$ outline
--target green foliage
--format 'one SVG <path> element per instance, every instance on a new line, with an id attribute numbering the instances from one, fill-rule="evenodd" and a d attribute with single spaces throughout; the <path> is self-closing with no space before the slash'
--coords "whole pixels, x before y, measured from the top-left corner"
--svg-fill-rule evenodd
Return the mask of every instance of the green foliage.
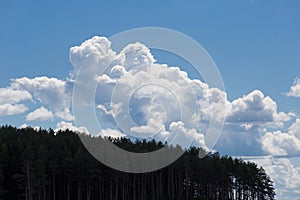
<path id="1" fill-rule="evenodd" d="M 95 160 L 87 151 L 82 144 L 77 134 L 68 130 L 59 132 L 55 134 L 53 130 L 35 130 L 31 128 L 19 129 L 9 126 L 0 127 L 0 199 L 52 200 L 60 199 L 119 200 L 155 200 L 176 199 L 180 200 L 205 199 L 274 199 L 275 194 L 272 182 L 263 169 L 259 168 L 256 164 L 227 156 L 221 156 L 217 153 L 208 155 L 201 159 L 197 158 L 200 149 L 194 147 L 185 152 L 182 157 L 172 164 L 160 170 L 142 174 L 132 174 L 120 172 L 112 169 Z M 160 142 L 142 140 L 133 142 L 125 138 L 118 139 L 108 138 L 121 148 L 134 152 L 150 152 L 165 146 Z"/>

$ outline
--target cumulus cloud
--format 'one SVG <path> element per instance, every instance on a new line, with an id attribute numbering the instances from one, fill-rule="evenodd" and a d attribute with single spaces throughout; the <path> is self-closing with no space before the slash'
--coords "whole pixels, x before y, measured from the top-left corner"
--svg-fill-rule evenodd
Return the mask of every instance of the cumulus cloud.
<path id="1" fill-rule="evenodd" d="M 222 134 L 216 147 L 220 151 L 227 154 L 240 156 L 245 155 L 249 156 L 270 154 L 274 155 L 279 152 L 279 154 L 297 152 L 297 141 L 295 137 L 274 131 L 267 131 L 270 130 L 276 130 L 280 131 L 288 121 L 289 121 L 294 117 L 292 113 L 286 113 L 278 111 L 276 102 L 270 97 L 264 95 L 262 91 L 255 90 L 240 98 L 238 98 L 229 103 L 226 122 L 222 132 Z M 295 142 L 288 151 L 285 146 L 278 146 L 278 145 L 287 141 Z"/>
<path id="2" fill-rule="evenodd" d="M 53 119 L 52 115 L 58 118 L 69 121 L 74 120 L 74 118 L 70 112 L 71 95 L 72 87 L 72 82 L 60 80 L 55 78 L 51 78 L 43 76 L 44 77 L 27 78 L 27 77 L 12 79 L 9 87 L 5 88 L 0 88 L 0 98 L 1 116 L 18 114 L 23 113 L 27 110 L 27 106 L 24 104 L 34 103 L 38 103 L 42 105 L 46 105 L 50 109 L 51 115 L 49 113 L 47 114 L 48 118 Z M 30 121 L 35 120 L 32 114 L 36 115 L 45 110 L 38 110 L 34 113 L 30 113 L 26 120 Z M 43 116 L 40 120 L 44 121 Z M 42 113 L 45 115 L 45 112 Z"/>
<path id="3" fill-rule="evenodd" d="M 299 139 L 295 137 L 295 135 L 287 133 L 284 133 L 280 131 L 276 131 L 274 132 L 268 132 L 263 136 L 262 141 L 263 148 L 268 154 L 275 155 L 300 155 L 300 141 Z"/>
<path id="4" fill-rule="evenodd" d="M 25 112 L 28 108 L 23 104 L 20 104 L 19 102 L 32 99 L 32 97 L 29 92 L 22 90 L 17 90 L 9 87 L 7 88 L 0 88 L 0 116 L 4 116 L 20 114 Z"/>
<path id="5" fill-rule="evenodd" d="M 296 78 L 293 84 L 290 88 L 290 90 L 287 94 L 287 96 L 298 97 L 300 97 L 300 78 Z"/>
<path id="6" fill-rule="evenodd" d="M 152 105 L 147 108 L 148 112 L 146 113 L 147 117 L 146 116 L 147 120 L 146 125 L 136 126 L 132 127 L 130 130 L 130 131 L 138 133 L 141 137 L 146 136 L 151 136 L 157 133 L 165 131 L 165 127 L 166 113 L 159 105 Z"/>
<path id="7" fill-rule="evenodd" d="M 27 91 L 23 90 L 16 90 L 12 88 L 8 87 L 9 88 L 0 88 L 0 104 L 9 103 L 17 103 L 21 101 L 27 100 L 31 100 L 32 98 L 31 94 Z"/>
<path id="8" fill-rule="evenodd" d="M 180 121 L 185 124 L 186 130 L 191 129 L 199 130 L 207 128 L 212 112 L 223 111 L 226 95 L 220 90 L 203 87 L 203 90 L 194 91 L 192 87 L 198 84 L 198 80 L 192 80 L 187 77 L 186 73 L 181 71 L 176 67 L 169 67 L 165 65 L 156 64 L 152 64 L 138 68 L 133 68 L 128 71 L 121 77 L 116 80 L 112 77 L 108 78 L 108 74 L 102 75 L 105 79 L 107 84 L 100 85 L 98 89 L 99 93 L 102 91 L 112 91 L 108 95 L 114 98 L 106 98 L 114 104 L 120 105 L 119 111 L 111 123 L 120 122 L 126 133 L 133 134 L 134 136 L 149 137 L 155 133 L 169 131 L 169 125 L 173 122 Z M 107 114 L 111 115 L 111 112 L 103 108 L 110 104 L 109 102 L 104 102 L 97 107 L 101 109 L 103 115 Z M 206 119 L 206 121 L 199 127 L 200 119 Z M 199 105 L 203 106 L 206 110 L 199 111 Z M 201 99 L 197 97 L 203 97 L 203 93 L 207 95 Z M 105 89 L 110 86 L 112 89 Z M 204 102 L 208 106 L 204 107 Z M 105 119 L 112 119 L 107 117 Z"/>
<path id="9" fill-rule="evenodd" d="M 278 155 L 283 156 L 281 155 L 288 156 L 299 156 L 300 154 L 300 139 L 299 135 L 300 125 L 300 120 L 296 118 L 295 122 L 290 125 L 287 132 L 284 132 L 280 130 L 270 131 L 266 131 L 261 139 L 261 141 L 264 152 L 270 155 L 274 155 L 276 156 Z"/>
<path id="10" fill-rule="evenodd" d="M 262 148 L 261 139 L 262 135 L 261 131 L 261 127 L 257 125 L 241 124 L 228 124 L 224 126 L 222 133 L 217 143 L 215 148 L 219 151 L 225 154 L 236 156 L 253 156 L 264 155 L 265 153 Z"/>
<path id="11" fill-rule="evenodd" d="M 102 123 L 111 128 L 122 130 L 122 134 L 145 138 L 150 137 L 156 134 L 156 138 L 165 139 L 172 134 L 171 128 L 177 123 L 183 123 L 185 127 L 180 129 L 179 134 L 185 135 L 194 136 L 198 142 L 198 146 L 203 145 L 201 138 L 208 128 L 212 113 L 221 119 L 222 117 L 219 113 L 223 113 L 227 103 L 226 93 L 216 88 L 211 88 L 206 84 L 198 80 L 193 80 L 189 78 L 186 72 L 182 71 L 177 67 L 169 66 L 165 64 L 158 64 L 148 48 L 144 44 L 138 43 L 130 44 L 124 47 L 118 54 L 110 48 L 111 44 L 107 38 L 101 37 L 94 37 L 70 49 L 70 60 L 74 67 L 72 74 L 76 74 L 81 66 L 81 76 L 73 81 L 81 87 L 82 94 L 76 95 L 76 97 L 83 107 L 94 101 L 89 101 L 90 97 L 88 91 L 96 81 L 97 85 L 95 96 L 95 100 L 98 110 L 98 116 Z"/>
<path id="12" fill-rule="evenodd" d="M 69 110 L 71 95 L 70 91 L 68 91 L 68 82 L 60 80 L 55 78 L 51 78 L 43 76 L 44 77 L 36 77 L 32 79 L 26 77 L 15 79 L 13 79 L 10 87 L 16 90 L 21 90 L 25 91 L 31 95 L 32 95 L 34 99 L 38 101 L 43 105 L 47 105 L 56 117 L 69 121 L 74 119 Z"/>
<path id="13" fill-rule="evenodd" d="M 119 66 L 124 66 L 127 71 L 128 71 L 138 66 L 138 67 L 145 66 L 152 64 L 156 61 L 150 51 L 151 50 L 144 45 L 145 44 L 137 43 L 133 43 L 135 44 L 130 44 L 125 47 L 116 58 L 115 61 L 115 62 L 119 64 Z"/>
<path id="14" fill-rule="evenodd" d="M 124 76 L 127 72 L 125 68 L 123 66 L 119 65 L 115 65 L 115 67 L 114 65 L 110 71 L 111 76 L 115 78 L 120 78 Z"/>
<path id="15" fill-rule="evenodd" d="M 23 124 L 18 128 L 24 129 L 22 128 L 33 128 L 33 129 L 38 131 L 41 127 L 39 126 L 32 126 L 25 123 Z"/>
<path id="16" fill-rule="evenodd" d="M 104 123 L 104 134 L 123 135 L 125 134 L 138 137 L 155 137 L 160 140 L 169 141 L 174 135 L 174 129 L 184 137 L 194 137 L 198 146 L 206 146 L 202 139 L 208 129 L 212 115 L 217 119 L 214 120 L 221 121 L 225 117 L 223 113 L 227 112 L 227 118 L 222 137 L 222 147 L 232 152 L 245 146 L 250 149 L 254 149 L 252 153 L 263 152 L 263 141 L 276 144 L 277 139 L 270 139 L 271 132 L 263 137 L 268 127 L 280 127 L 291 118 L 288 114 L 278 111 L 276 102 L 271 97 L 265 96 L 260 90 L 255 90 L 246 95 L 231 102 L 227 101 L 227 93 L 217 88 L 212 88 L 199 80 L 189 78 L 187 73 L 174 66 L 157 63 L 150 51 L 146 46 L 140 43 L 129 44 L 118 54 L 111 49 L 111 43 L 107 38 L 95 36 L 79 45 L 70 48 L 69 58 L 74 68 L 70 75 L 65 81 L 54 78 L 44 77 L 13 79 L 10 87 L 0 89 L 0 104 L 6 115 L 25 112 L 27 108 L 18 102 L 28 100 L 40 102 L 42 107 L 28 114 L 26 118 L 27 121 L 38 120 L 59 119 L 64 120 L 56 125 L 61 128 L 65 127 L 74 128 L 72 123 L 64 122 L 74 120 L 70 112 L 70 105 L 73 83 L 82 84 L 83 92 L 80 97 L 86 105 L 94 101 L 87 101 L 93 97 L 88 96 L 85 92 L 90 90 L 90 85 L 96 83 L 95 101 L 100 121 Z M 78 71 L 82 66 L 84 69 L 82 79 L 75 79 Z M 295 130 L 297 125 L 293 125 L 288 134 Z M 270 148 L 264 143 L 265 151 Z M 298 79 L 296 79 L 294 86 L 298 85 Z M 112 131 L 114 127 L 120 131 Z M 294 94 L 295 89 L 291 89 Z"/>
<path id="17" fill-rule="evenodd" d="M 166 138 L 169 144 L 176 145 L 178 144 L 184 148 L 188 148 L 192 145 L 191 144 L 194 146 L 201 147 L 204 149 L 208 150 L 210 149 L 206 146 L 204 138 L 204 135 L 198 132 L 194 129 L 189 129 L 185 128 L 184 123 L 180 121 L 178 122 L 173 122 L 170 124 L 169 133 L 167 134 L 167 138 Z"/>
<path id="18" fill-rule="evenodd" d="M 100 60 L 103 65 L 109 64 L 113 58 L 114 58 L 116 53 L 110 48 L 111 44 L 111 42 L 105 37 L 94 36 L 94 37 L 83 42 L 81 45 L 77 46 L 71 47 L 69 53 L 69 59 L 74 68 L 73 72 L 71 74 L 71 78 L 75 78 L 76 74 L 80 68 L 84 63 L 88 57 L 93 58 L 96 63 L 100 62 Z M 91 65 L 91 69 L 89 69 L 90 74 L 91 73 L 99 71 L 99 67 Z"/>
<path id="19" fill-rule="evenodd" d="M 5 104 L 0 104 L 0 116 L 4 116 L 20 114 L 25 112 L 28 109 L 25 105 L 21 104 L 17 104 L 3 103 Z"/>
<path id="20" fill-rule="evenodd" d="M 61 130 L 62 131 L 69 130 L 79 133 L 90 134 L 87 128 L 85 127 L 77 127 L 75 126 L 70 122 L 61 121 L 56 124 L 56 127 L 55 132 L 57 132 Z"/>
<path id="21" fill-rule="evenodd" d="M 288 132 L 296 137 L 300 140 L 300 119 L 296 119 L 294 123 L 288 128 Z"/>
<path id="22" fill-rule="evenodd" d="M 54 118 L 54 117 L 53 113 L 42 106 L 42 107 L 39 108 L 30 113 L 26 116 L 26 121 L 42 121 L 53 120 Z"/>
<path id="23" fill-rule="evenodd" d="M 153 64 L 144 68 L 134 69 L 133 71 L 129 71 L 120 79 L 118 79 L 115 85 L 115 89 L 110 90 L 115 92 L 108 95 L 114 95 L 114 99 L 112 101 L 116 100 L 121 101 L 122 105 L 127 106 L 126 101 L 129 100 L 131 112 L 133 120 L 143 121 L 149 126 L 149 122 L 157 123 L 149 117 L 149 111 L 154 111 L 151 107 L 159 105 L 161 114 L 166 113 L 166 119 L 165 123 L 168 125 L 172 122 L 181 120 L 190 128 L 195 128 L 201 118 L 209 120 L 213 110 L 214 112 L 219 104 L 219 110 L 224 109 L 225 97 L 226 95 L 221 90 L 213 89 L 208 87 L 198 88 L 198 92 L 192 88 L 199 84 L 197 80 L 192 80 L 188 78 L 185 72 L 181 71 L 176 67 L 169 67 L 165 65 Z M 200 104 L 204 108 L 199 113 L 200 107 L 199 109 Z M 213 98 L 215 105 L 211 106 Z M 99 92 L 106 89 L 99 88 Z M 222 98 L 214 98 L 214 96 L 219 96 Z M 122 110 L 127 111 L 123 106 Z M 205 93 L 205 99 L 204 97 L 203 93 Z M 205 103 L 208 106 L 204 106 Z"/>
<path id="24" fill-rule="evenodd" d="M 127 45 L 118 54 L 111 49 L 111 43 L 107 38 L 95 36 L 79 45 L 70 48 L 69 59 L 74 67 L 66 81 L 48 77 L 22 78 L 12 79 L 10 87 L 0 89 L 0 116 L 24 113 L 28 108 L 24 105 L 26 100 L 32 103 L 40 103 L 41 107 L 29 113 L 26 117 L 26 121 L 47 120 L 53 120 L 56 124 L 56 131 L 69 129 L 78 132 L 100 136 L 153 138 L 174 145 L 180 144 L 183 148 L 187 148 L 192 145 L 208 149 L 205 140 L 205 135 L 210 125 L 212 115 L 217 122 L 222 122 L 225 116 L 227 117 L 223 131 L 216 147 L 222 154 L 239 155 L 280 155 L 285 156 L 300 155 L 300 122 L 298 118 L 285 132 L 283 129 L 288 121 L 296 117 L 278 110 L 277 104 L 271 97 L 267 96 L 260 90 L 255 90 L 246 95 L 231 102 L 227 100 L 227 93 L 217 88 L 212 88 L 207 84 L 199 80 L 189 78 L 187 73 L 183 71 L 178 67 L 157 63 L 150 51 L 144 44 L 136 43 Z M 73 84 L 80 85 L 82 93 L 74 97 L 79 100 L 83 107 L 95 102 L 97 116 L 103 129 L 97 133 L 90 133 L 86 127 L 77 127 L 68 121 L 74 120 L 70 108 Z M 300 97 L 300 79 L 297 77 L 286 96 Z M 272 170 L 280 172 L 281 169 L 270 168 L 273 177 Z M 282 182 L 282 185 L 294 186 L 287 182 Z M 90 90 L 95 90 L 95 94 L 90 95 Z M 79 68 L 81 75 L 78 79 Z M 95 84 L 96 88 L 90 87 Z M 281 166 L 287 167 L 286 163 Z"/>
<path id="25" fill-rule="evenodd" d="M 99 113 L 99 119 L 105 123 L 122 130 L 122 134 L 138 137 L 150 137 L 154 135 L 157 139 L 164 140 L 171 138 L 175 124 L 182 135 L 193 135 L 198 141 L 198 146 L 203 145 L 200 138 L 207 132 L 212 115 L 220 122 L 224 116 L 218 113 L 227 112 L 227 118 L 222 137 L 221 146 L 232 152 L 246 153 L 240 150 L 244 147 L 254 150 L 249 153 L 258 154 L 265 153 L 267 148 L 262 143 L 267 140 L 269 134 L 262 138 L 268 127 L 283 127 L 284 123 L 290 120 L 291 116 L 283 112 L 278 111 L 276 102 L 270 97 L 264 95 L 262 91 L 255 90 L 246 95 L 231 102 L 227 101 L 227 93 L 217 88 L 210 88 L 207 84 L 200 81 L 190 79 L 186 72 L 182 71 L 177 67 L 157 63 L 149 49 L 141 43 L 129 44 L 118 54 L 110 48 L 111 44 L 107 38 L 99 37 L 94 37 L 70 49 L 70 60 L 74 67 L 74 75 L 82 65 L 87 68 L 82 79 L 78 81 L 83 83 L 83 88 L 90 83 L 97 82 L 98 86 L 96 90 L 95 99 Z M 83 92 L 82 99 L 86 99 L 87 95 Z M 270 144 L 277 141 L 269 139 Z"/>
<path id="26" fill-rule="evenodd" d="M 296 119 L 287 131 L 283 131 L 284 124 L 295 117 L 278 110 L 276 102 L 270 97 L 265 95 L 262 91 L 255 90 L 246 95 L 231 102 L 227 100 L 227 93 L 217 88 L 213 88 L 199 80 L 189 78 L 187 73 L 174 66 L 157 63 L 150 51 L 146 46 L 140 43 L 129 44 L 118 54 L 111 49 L 111 43 L 107 38 L 95 36 L 79 45 L 70 48 L 69 58 L 74 68 L 66 80 L 46 77 L 26 78 L 13 79 L 9 88 L 0 88 L 0 116 L 24 113 L 28 108 L 22 102 L 28 100 L 32 103 L 40 103 L 41 107 L 30 113 L 26 117 L 26 121 L 41 120 L 60 120 L 56 125 L 56 131 L 69 129 L 78 132 L 103 136 L 120 137 L 130 136 L 141 137 L 153 137 L 158 140 L 174 145 L 179 144 L 186 148 L 190 145 L 206 148 L 205 139 L 205 134 L 209 127 L 213 115 L 216 121 L 221 122 L 226 114 L 227 120 L 217 146 L 221 153 L 233 155 L 300 155 L 300 120 Z M 68 121 L 74 120 L 70 110 L 70 105 L 72 94 L 73 84 L 81 85 L 82 93 L 74 98 L 80 99 L 83 106 L 88 105 L 92 102 L 96 102 L 97 114 L 104 129 L 97 133 L 90 133 L 86 127 L 77 127 Z M 296 97 L 300 97 L 300 79 L 296 78 L 287 95 Z M 91 87 L 94 83 L 98 86 L 95 90 L 95 96 L 90 96 Z M 81 79 L 75 79 L 80 69 Z M 281 169 L 270 169 L 276 171 Z M 93 97 L 95 101 L 90 101 Z"/>
<path id="27" fill-rule="evenodd" d="M 125 134 L 124 134 L 117 130 L 113 129 L 103 129 L 99 134 L 99 136 L 106 137 L 119 138 L 124 137 L 127 135 Z"/>
<path id="28" fill-rule="evenodd" d="M 111 133 L 115 135 L 132 135 L 138 137 L 147 137 L 154 136 L 158 139 L 168 141 L 174 136 L 174 129 L 185 138 L 193 136 L 200 146 L 206 146 L 202 139 L 208 129 L 212 115 L 220 122 L 225 116 L 219 113 L 227 112 L 227 118 L 222 137 L 222 145 L 227 149 L 238 149 L 237 143 L 261 152 L 263 146 L 265 151 L 272 151 L 266 142 L 274 144 L 279 141 L 270 137 L 271 132 L 264 135 L 263 129 L 270 127 L 280 127 L 291 118 L 288 114 L 278 111 L 276 102 L 271 97 L 265 96 L 260 90 L 255 90 L 246 95 L 231 102 L 227 101 L 227 93 L 217 88 L 212 88 L 199 80 L 193 80 L 189 78 L 187 73 L 174 66 L 157 63 L 150 51 L 146 46 L 140 43 L 129 44 L 118 54 L 111 49 L 111 43 L 107 38 L 95 36 L 79 45 L 70 48 L 69 58 L 74 68 L 69 78 L 65 81 L 54 78 L 42 77 L 13 79 L 9 88 L 0 88 L 0 103 L 6 103 L 7 111 L 2 113 L 10 114 L 25 112 L 27 107 L 18 103 L 25 100 L 37 101 L 41 103 L 42 107 L 28 114 L 25 120 L 45 120 L 57 118 L 64 120 L 56 125 L 61 128 L 65 127 L 74 128 L 73 124 L 66 122 L 74 119 L 70 112 L 71 91 L 73 83 L 82 84 L 83 89 L 82 98 L 87 105 L 89 98 L 84 91 L 89 91 L 92 83 L 97 85 L 95 99 L 99 119 L 105 124 L 103 135 Z M 84 67 L 82 79 L 75 79 L 78 71 L 82 67 Z M 299 80 L 297 78 L 289 94 L 295 93 Z M 282 137 L 286 140 L 292 139 L 276 132 L 272 135 L 278 137 Z M 289 130 L 295 132 L 296 124 Z M 116 131 L 112 131 L 112 127 L 116 127 Z M 8 103 L 2 99 L 9 99 Z M 45 109 L 44 104 L 49 110 Z"/>
<path id="29" fill-rule="evenodd" d="M 231 107 L 230 111 L 228 115 L 227 121 L 231 122 L 246 123 L 252 124 L 253 123 L 264 123 L 273 122 L 277 124 L 282 126 L 282 122 L 288 121 L 290 119 L 289 115 L 288 115 L 283 112 L 277 112 L 277 106 L 276 102 L 269 97 L 264 95 L 261 91 L 255 90 L 250 93 L 242 97 L 235 100 L 231 103 Z"/>
<path id="30" fill-rule="evenodd" d="M 299 158 L 291 159 L 285 158 L 263 157 L 255 157 L 251 158 L 244 158 L 250 160 L 258 164 L 258 165 L 263 167 L 274 182 L 275 186 L 276 198 L 279 199 L 287 200 L 294 199 L 298 199 L 300 191 L 300 177 L 299 170 L 295 167 L 295 163 L 300 163 L 300 162 Z"/>

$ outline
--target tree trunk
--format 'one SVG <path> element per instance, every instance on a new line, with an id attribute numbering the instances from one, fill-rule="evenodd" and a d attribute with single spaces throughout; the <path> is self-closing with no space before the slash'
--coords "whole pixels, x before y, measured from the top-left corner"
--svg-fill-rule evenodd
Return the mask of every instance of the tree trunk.
<path id="1" fill-rule="evenodd" d="M 52 187 L 53 191 L 53 200 L 56 200 L 56 195 L 55 182 L 55 176 L 53 171 L 52 174 L 52 185 L 53 189 Z"/>

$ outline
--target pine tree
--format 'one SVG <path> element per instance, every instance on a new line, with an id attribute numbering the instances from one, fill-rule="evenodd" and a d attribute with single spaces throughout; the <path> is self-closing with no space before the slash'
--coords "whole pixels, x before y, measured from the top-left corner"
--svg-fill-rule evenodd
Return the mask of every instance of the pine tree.
<path id="1" fill-rule="evenodd" d="M 256 164 L 238 159 L 233 159 L 229 156 L 221 156 L 217 153 L 209 153 L 202 159 L 197 158 L 201 149 L 193 147 L 186 151 L 177 161 L 162 169 L 152 172 L 141 174 L 133 174 L 120 172 L 110 168 L 97 161 L 83 146 L 77 134 L 68 130 L 55 133 L 52 129 L 46 130 L 35 130 L 31 128 L 19 129 L 9 126 L 0 127 L 0 199 L 43 200 L 73 199 L 126 200 L 138 200 L 142 199 L 149 200 L 161 200 L 176 199 L 180 200 L 205 199 L 220 199 L 224 200 L 239 199 L 275 199 L 273 183 L 263 168 L 259 168 Z M 126 138 L 113 139 L 107 138 L 121 148 L 135 152 L 149 152 L 162 148 L 165 144 L 151 140 L 133 141 Z M 86 139 L 96 143 L 108 139 L 92 138 L 86 135 Z M 166 146 L 171 150 L 182 150 L 180 146 Z"/>

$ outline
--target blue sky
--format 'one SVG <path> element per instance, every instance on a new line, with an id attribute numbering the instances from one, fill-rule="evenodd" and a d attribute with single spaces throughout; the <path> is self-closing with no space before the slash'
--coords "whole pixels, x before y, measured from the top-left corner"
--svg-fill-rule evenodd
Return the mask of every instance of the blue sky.
<path id="1" fill-rule="evenodd" d="M 186 34 L 202 45 L 214 60 L 220 71 L 225 85 L 227 97 L 230 102 L 248 94 L 257 89 L 277 103 L 277 112 L 294 113 L 293 119 L 286 121 L 280 131 L 288 133 L 288 127 L 296 121 L 300 114 L 299 98 L 285 95 L 290 89 L 295 79 L 300 76 L 300 11 L 300 1 L 257 0 L 241 1 L 205 1 L 193 0 L 185 1 L 181 0 L 151 1 L 129 1 L 114 0 L 110 1 L 52 1 L 45 2 L 37 1 L 1 1 L 0 6 L 0 67 L 1 71 L 0 80 L 0 88 L 7 88 L 13 79 L 27 77 L 32 79 L 39 76 L 54 77 L 60 80 L 65 80 L 74 69 L 69 60 L 69 49 L 96 35 L 109 37 L 115 34 L 129 29 L 141 27 L 160 27 L 172 29 Z M 1 116 L 0 120 L 1 124 L 9 123 L 18 126 L 23 125 L 25 116 L 31 111 L 39 106 L 31 105 L 28 98 L 25 103 L 29 110 L 21 115 Z M 171 65 L 178 65 L 184 70 L 187 63 L 161 53 L 153 51 L 154 56 L 158 61 L 165 62 Z M 233 152 L 232 148 L 227 148 L 229 144 L 220 144 L 219 148 L 226 153 Z M 32 122 L 33 125 L 49 126 L 49 121 Z M 230 130 L 237 130 L 237 127 L 230 127 L 223 132 L 226 137 Z M 300 178 L 295 187 L 300 191 Z M 57 121 L 51 121 L 50 124 L 55 128 Z M 295 170 L 299 168 L 293 160 Z M 194 77 L 193 73 L 188 76 Z"/>
<path id="2" fill-rule="evenodd" d="M 0 86 L 5 86 L 11 77 L 46 75 L 64 78 L 72 68 L 68 59 L 68 51 L 70 47 L 85 39 L 89 38 L 94 35 L 110 36 L 122 31 L 137 27 L 154 26 L 169 28 L 185 33 L 200 43 L 211 55 L 221 71 L 228 94 L 230 100 L 258 88 L 275 98 L 283 109 L 293 109 L 297 102 L 291 100 L 288 104 L 280 92 L 285 92 L 295 77 L 299 76 L 300 26 L 299 1 L 293 1 L 209 1 L 153 1 L 149 2 L 125 1 L 88 1 L 84 3 L 75 1 L 53 2 L 33 2 L 12 1 L 1 2 L 1 12 L 0 16 L 1 30 L 1 46 L 0 51 L 1 55 L 0 67 L 6 71 L 1 76 Z"/>

